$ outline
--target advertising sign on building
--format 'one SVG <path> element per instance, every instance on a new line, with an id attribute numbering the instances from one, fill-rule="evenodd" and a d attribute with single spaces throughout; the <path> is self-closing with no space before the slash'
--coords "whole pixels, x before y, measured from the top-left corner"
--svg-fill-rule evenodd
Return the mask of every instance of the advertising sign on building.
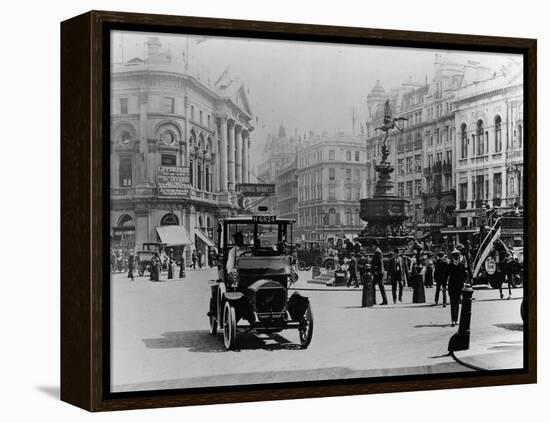
<path id="1" fill-rule="evenodd" d="M 159 166 L 158 173 L 158 186 L 160 195 L 176 196 L 187 195 L 189 194 L 189 170 L 187 167 L 177 166 Z"/>
<path id="2" fill-rule="evenodd" d="M 246 197 L 249 196 L 255 197 L 256 196 L 273 196 L 275 193 L 275 184 L 265 184 L 245 183 L 242 184 L 237 184 L 236 191 Z"/>

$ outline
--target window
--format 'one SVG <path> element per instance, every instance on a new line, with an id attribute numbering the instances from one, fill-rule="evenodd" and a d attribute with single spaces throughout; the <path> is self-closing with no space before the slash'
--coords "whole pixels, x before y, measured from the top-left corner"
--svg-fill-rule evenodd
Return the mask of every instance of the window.
<path id="1" fill-rule="evenodd" d="M 191 105 L 190 108 L 190 118 L 191 120 L 195 120 L 195 110 L 193 105 Z"/>
<path id="2" fill-rule="evenodd" d="M 358 182 L 358 180 L 359 182 L 361 178 L 360 175 L 360 169 L 355 169 L 355 173 L 354 177 L 355 176 L 354 180 Z"/>
<path id="3" fill-rule="evenodd" d="M 348 168 L 347 170 L 346 168 L 346 180 L 350 181 L 351 179 L 352 173 L 352 169 Z"/>
<path id="4" fill-rule="evenodd" d="M 346 161 L 351 161 L 351 151 L 346 151 Z"/>
<path id="5" fill-rule="evenodd" d="M 209 113 L 207 116 L 207 125 L 210 129 L 211 125 L 211 116 Z"/>
<path id="6" fill-rule="evenodd" d="M 523 148 L 522 144 L 523 140 L 523 135 L 522 124 L 518 124 L 517 127 L 517 132 L 518 146 L 519 148 Z"/>
<path id="7" fill-rule="evenodd" d="M 502 195 L 502 174 L 500 173 L 495 173 L 493 176 L 493 198 L 500 199 Z"/>
<path id="8" fill-rule="evenodd" d="M 120 98 L 120 114 L 128 114 L 128 98 Z"/>
<path id="9" fill-rule="evenodd" d="M 203 124 L 203 112 L 201 109 L 199 112 L 199 122 L 202 126 Z"/>
<path id="10" fill-rule="evenodd" d="M 335 161 L 335 150 L 329 150 L 329 160 L 333 161 L 334 159 Z"/>
<path id="11" fill-rule="evenodd" d="M 426 157 L 428 157 L 428 167 L 431 168 L 432 168 L 434 163 L 433 160 L 433 154 L 430 154 Z"/>
<path id="12" fill-rule="evenodd" d="M 350 188 L 349 186 L 345 188 L 345 200 L 350 201 L 352 199 L 351 196 L 351 186 Z"/>
<path id="13" fill-rule="evenodd" d="M 209 170 L 209 166 L 205 166 L 205 191 L 211 191 L 211 184 Z"/>
<path id="14" fill-rule="evenodd" d="M 477 147 L 477 155 L 483 155 L 484 153 L 484 127 L 483 122 L 482 120 L 478 120 L 477 125 L 477 142 L 478 140 Z"/>
<path id="15" fill-rule="evenodd" d="M 447 150 L 446 153 L 446 160 L 448 165 L 451 165 L 452 163 L 452 150 Z"/>
<path id="16" fill-rule="evenodd" d="M 354 190 L 354 200 L 359 200 L 360 198 L 360 188 L 358 187 L 357 186 Z"/>
<path id="17" fill-rule="evenodd" d="M 459 186 L 459 201 L 467 201 L 468 185 L 468 183 L 466 182 L 462 182 Z"/>
<path id="18" fill-rule="evenodd" d="M 331 208 L 329 211 L 329 217 L 328 221 L 329 225 L 335 225 L 336 223 L 336 213 L 335 209 Z"/>
<path id="19" fill-rule="evenodd" d="M 194 186 L 194 173 L 193 160 L 190 160 L 189 163 L 189 175 L 190 185 L 193 186 Z"/>
<path id="20" fill-rule="evenodd" d="M 202 167 L 201 163 L 197 163 L 197 187 L 200 191 L 202 188 Z"/>
<path id="21" fill-rule="evenodd" d="M 406 184 L 406 196 L 409 198 L 413 197 L 413 181 L 407 181 Z"/>
<path id="22" fill-rule="evenodd" d="M 161 220 L 160 225 L 163 226 L 175 225 L 179 225 L 179 221 L 178 217 L 174 214 L 173 213 L 169 213 L 165 215 L 164 215 Z"/>
<path id="23" fill-rule="evenodd" d="M 422 170 L 422 156 L 420 155 L 415 155 L 415 172 L 421 172 Z"/>
<path id="24" fill-rule="evenodd" d="M 441 143 L 440 132 L 438 127 L 436 130 L 435 128 L 435 139 L 437 144 L 439 145 Z"/>
<path id="25" fill-rule="evenodd" d="M 422 188 L 422 180 L 420 179 L 416 179 L 414 182 L 414 194 L 417 196 L 419 196 L 421 192 Z"/>
<path id="26" fill-rule="evenodd" d="M 404 175 L 403 160 L 404 159 L 398 159 L 398 174 L 400 175 Z"/>
<path id="27" fill-rule="evenodd" d="M 132 187 L 132 162 L 130 157 L 120 157 L 119 162 L 119 183 L 120 187 Z"/>
<path id="28" fill-rule="evenodd" d="M 345 223 L 347 226 L 351 226 L 352 224 L 352 214 L 351 209 L 346 209 L 345 212 Z"/>
<path id="29" fill-rule="evenodd" d="M 336 200 L 336 194 L 335 187 L 331 186 L 330 188 L 329 186 L 329 200 Z"/>
<path id="30" fill-rule="evenodd" d="M 406 172 L 409 173 L 412 171 L 412 157 L 407 157 L 406 160 Z"/>
<path id="31" fill-rule="evenodd" d="M 329 180 L 335 180 L 335 168 L 329 168 Z"/>
<path id="32" fill-rule="evenodd" d="M 400 197 L 404 197 L 404 184 L 403 182 L 399 182 L 398 185 L 398 196 Z"/>
<path id="33" fill-rule="evenodd" d="M 355 151 L 355 161 L 358 162 L 360 161 L 360 153 L 359 151 Z"/>
<path id="34" fill-rule="evenodd" d="M 176 166 L 176 155 L 170 154 L 162 154 L 161 157 L 161 165 L 166 166 Z"/>
<path id="35" fill-rule="evenodd" d="M 175 99 L 172 97 L 165 97 L 165 113 L 172 114 L 176 111 L 174 109 L 175 103 Z"/>
<path id="36" fill-rule="evenodd" d="M 467 128 L 465 123 L 464 122 L 461 126 L 461 158 L 467 158 L 468 154 L 468 143 Z"/>

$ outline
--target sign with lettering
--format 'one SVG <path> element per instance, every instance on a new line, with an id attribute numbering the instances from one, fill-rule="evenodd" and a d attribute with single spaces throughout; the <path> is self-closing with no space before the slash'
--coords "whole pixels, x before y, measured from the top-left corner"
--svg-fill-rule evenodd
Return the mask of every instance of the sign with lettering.
<path id="1" fill-rule="evenodd" d="M 276 216 L 274 215 L 256 215 L 252 216 L 252 221 L 255 223 L 274 224 L 276 220 Z"/>
<path id="2" fill-rule="evenodd" d="M 269 196 L 273 196 L 275 193 L 275 184 L 263 184 L 245 183 L 243 184 L 237 184 L 236 191 L 246 197 Z"/>
<path id="3" fill-rule="evenodd" d="M 159 166 L 157 175 L 158 179 L 158 187 L 160 195 L 177 196 L 185 196 L 189 195 L 189 168 L 180 166 Z"/>

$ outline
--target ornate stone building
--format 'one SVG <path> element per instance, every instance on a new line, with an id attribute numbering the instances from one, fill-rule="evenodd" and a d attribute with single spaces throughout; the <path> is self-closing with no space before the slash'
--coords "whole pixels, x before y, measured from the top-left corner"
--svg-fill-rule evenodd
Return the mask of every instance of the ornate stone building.
<path id="1" fill-rule="evenodd" d="M 523 68 L 520 62 L 509 61 L 505 66 L 483 78 L 477 75 L 467 76 L 455 99 L 457 136 L 457 164 L 456 171 L 457 187 L 456 200 L 457 204 L 456 221 L 458 227 L 467 228 L 478 224 L 478 216 L 483 215 L 482 209 L 485 205 L 511 209 L 523 206 Z"/>
<path id="2" fill-rule="evenodd" d="M 345 237 L 352 238 L 365 226 L 359 217 L 359 199 L 364 197 L 363 182 L 366 178 L 365 171 L 366 154 L 364 137 L 339 133 L 334 136 L 323 135 L 311 137 L 303 141 L 303 146 L 298 152 L 297 162 L 298 214 L 297 237 L 310 241 L 326 241 L 331 238 L 338 237 Z"/>
<path id="3" fill-rule="evenodd" d="M 111 215 L 112 241 L 115 246 L 121 243 L 139 250 L 146 241 L 161 241 L 180 248 L 185 244 L 188 255 L 193 247 L 205 250 L 212 242 L 217 219 L 238 213 L 238 204 L 235 189 L 236 184 L 249 181 L 249 155 L 252 114 L 243 84 L 231 79 L 224 73 L 213 86 L 208 86 L 186 72 L 184 63 L 172 58 L 170 53 L 163 51 L 159 38 L 153 37 L 147 41 L 146 59 L 136 58 L 121 64 L 112 63 L 111 84 L 111 125 L 110 154 Z"/>
<path id="4" fill-rule="evenodd" d="M 277 213 L 278 217 L 298 220 L 298 188 L 297 165 L 296 160 L 294 160 L 278 172 L 275 183 L 276 185 Z"/>

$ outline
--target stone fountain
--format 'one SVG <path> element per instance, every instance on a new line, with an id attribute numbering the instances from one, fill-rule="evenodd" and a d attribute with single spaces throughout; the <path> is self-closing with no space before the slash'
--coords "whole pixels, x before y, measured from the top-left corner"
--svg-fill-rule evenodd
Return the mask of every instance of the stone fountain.
<path id="1" fill-rule="evenodd" d="M 387 253 L 397 248 L 404 248 L 414 239 L 405 228 L 404 223 L 408 218 L 408 200 L 396 196 L 394 192 L 394 184 L 391 178 L 394 168 L 388 161 L 390 151 L 387 141 L 390 131 L 394 129 L 403 131 L 396 123 L 407 118 L 393 118 L 389 101 L 388 99 L 385 104 L 385 111 L 384 124 L 375 130 L 385 131 L 385 136 L 381 150 L 382 156 L 381 162 L 375 166 L 378 177 L 373 198 L 360 199 L 360 218 L 368 223 L 359 234 L 357 240 L 368 249 L 374 249 L 376 245 L 379 245 L 383 253 Z"/>

